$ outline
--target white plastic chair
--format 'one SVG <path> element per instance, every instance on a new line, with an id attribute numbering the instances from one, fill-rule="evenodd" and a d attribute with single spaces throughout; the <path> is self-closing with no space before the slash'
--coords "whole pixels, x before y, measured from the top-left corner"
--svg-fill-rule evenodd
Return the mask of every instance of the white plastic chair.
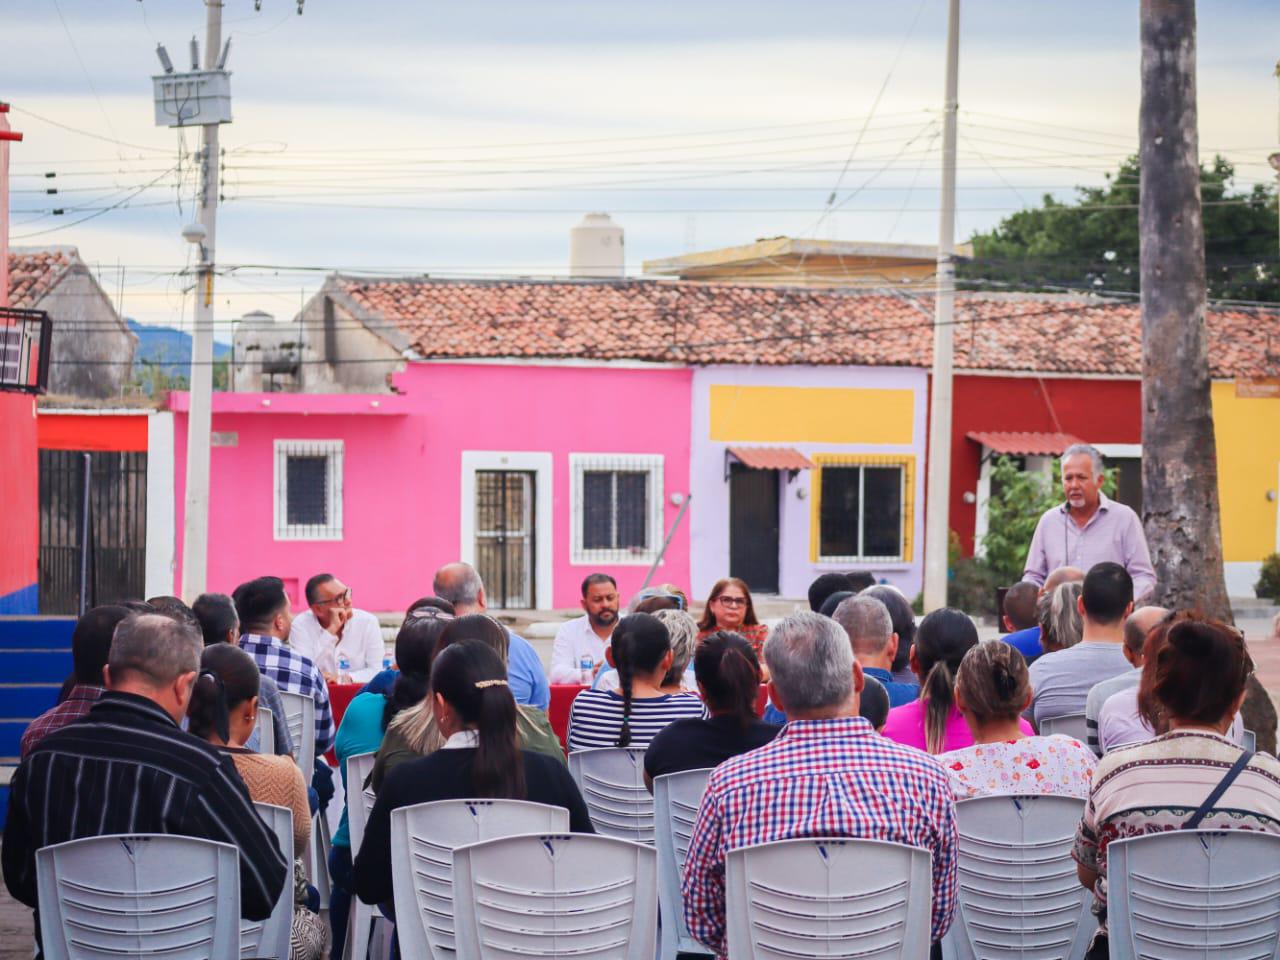
<path id="1" fill-rule="evenodd" d="M 266 755 L 275 754 L 275 732 L 273 715 L 270 709 L 259 705 L 257 713 L 256 728 L 259 735 L 259 753 Z"/>
<path id="2" fill-rule="evenodd" d="M 1089 910 L 1093 895 L 1079 884 L 1072 852 L 1075 834 L 1086 803 L 1081 797 L 1047 796 L 993 796 L 962 800 L 955 805 L 959 842 L 957 886 L 957 913 L 942 943 L 944 960 L 1017 960 L 1052 957 L 1061 960 L 1082 960 L 1097 924 Z"/>
<path id="3" fill-rule="evenodd" d="M 371 752 L 349 756 L 346 762 L 346 802 L 351 855 L 354 860 L 360 849 L 366 824 L 376 798 L 372 789 L 363 786 L 372 771 L 376 753 Z M 357 897 L 352 896 L 347 941 L 344 956 L 353 960 L 366 960 L 372 925 L 382 918 L 376 907 L 366 904 Z"/>
<path id="4" fill-rule="evenodd" d="M 1073 714 L 1054 717 L 1047 717 L 1040 721 L 1038 732 L 1042 736 L 1065 735 L 1074 738 L 1083 744 L 1088 745 L 1088 733 L 1086 719 L 1084 714 Z"/>
<path id="5" fill-rule="evenodd" d="M 516 956 L 545 957 L 572 957 L 576 960 L 654 960 L 657 922 L 656 855 L 652 846 L 590 834 L 532 834 L 485 841 L 460 847 L 454 853 L 457 960 L 494 960 Z"/>
<path id="6" fill-rule="evenodd" d="M 45 960 L 102 960 L 121 957 L 162 956 L 169 960 L 237 960 L 240 956 L 240 907 L 238 850 L 229 844 L 173 835 L 143 834 L 85 838 L 45 847 L 36 852 L 38 899 L 42 943 Z"/>
<path id="7" fill-rule="evenodd" d="M 594 828 L 600 834 L 648 844 L 654 843 L 654 807 L 653 798 L 644 783 L 644 748 L 598 748 L 569 753 L 569 769 L 583 796 Z"/>
<path id="8" fill-rule="evenodd" d="M 460 846 L 522 833 L 566 832 L 569 827 L 569 813 L 565 808 L 523 801 L 484 799 L 429 802 L 396 809 L 390 815 L 391 850 L 394 903 L 401 956 L 450 960 L 455 954 L 453 887 L 453 850 Z"/>
<path id="9" fill-rule="evenodd" d="M 782 840 L 733 850 L 727 854 L 725 878 L 727 953 L 730 960 L 792 960 L 799 957 L 854 957 L 886 960 L 927 960 L 930 950 L 931 902 L 931 855 L 927 850 L 890 842 L 849 838 Z"/>
<path id="10" fill-rule="evenodd" d="M 310 787 L 315 771 L 315 701 L 309 696 L 282 690 L 280 694 L 285 713 L 285 721 L 295 748 L 294 757 L 306 784 Z M 326 814 L 321 809 L 313 819 L 310 847 L 304 856 L 308 880 L 318 888 L 321 909 L 328 909 L 331 890 L 327 867 L 330 836 Z"/>
<path id="11" fill-rule="evenodd" d="M 705 946 L 691 937 L 684 919 L 681 886 L 682 875 L 694 824 L 711 769 L 696 769 L 657 777 L 653 780 L 655 812 L 655 841 L 658 875 L 658 890 L 661 924 L 661 960 L 674 960 L 679 953 L 711 953 Z"/>
<path id="12" fill-rule="evenodd" d="M 1139 956 L 1171 960 L 1239 960 L 1276 957 L 1280 949 L 1280 836 L 1249 831 L 1178 830 L 1110 842 L 1107 848 L 1108 866 L 1107 894 L 1109 947 L 1111 960 L 1130 960 Z"/>
<path id="13" fill-rule="evenodd" d="M 289 960 L 294 896 L 293 871 L 293 817 L 290 808 L 263 803 L 254 802 L 254 809 L 274 835 L 281 853 L 289 867 L 289 872 L 271 916 L 265 921 L 240 920 L 240 960 L 250 958 L 271 958 L 275 960 Z"/>

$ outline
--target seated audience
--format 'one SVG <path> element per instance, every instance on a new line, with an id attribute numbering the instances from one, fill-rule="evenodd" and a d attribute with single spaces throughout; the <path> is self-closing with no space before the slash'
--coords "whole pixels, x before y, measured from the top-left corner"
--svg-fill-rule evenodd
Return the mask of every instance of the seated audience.
<path id="1" fill-rule="evenodd" d="M 632 614 L 622 619 L 614 633 L 610 650 L 618 672 L 619 689 L 585 690 L 576 697 L 571 708 L 566 742 L 570 751 L 601 747 L 646 747 L 659 731 L 677 719 L 706 717 L 704 705 L 696 695 L 685 693 L 670 693 L 662 689 L 675 658 L 667 629 L 653 614 Z"/>
<path id="2" fill-rule="evenodd" d="M 758 621 L 748 586 L 742 579 L 732 577 L 719 580 L 714 584 L 706 604 L 703 616 L 698 624 L 699 628 L 698 641 L 714 632 L 723 630 L 736 633 L 747 639 L 759 655 L 768 632 L 768 627 Z"/>
<path id="3" fill-rule="evenodd" d="M 34 747 L 46 736 L 87 715 L 104 691 L 104 668 L 107 664 L 113 635 L 117 625 L 131 613 L 126 607 L 115 605 L 103 605 L 87 610 L 79 619 L 73 629 L 71 640 L 74 684 L 59 702 L 29 724 L 20 739 L 20 755 L 24 760 Z"/>
<path id="4" fill-rule="evenodd" d="M 864 674 L 879 681 L 888 695 L 891 708 L 915 701 L 919 695 L 919 685 L 900 683 L 892 679 L 891 668 L 900 638 L 893 632 L 890 614 L 883 602 L 872 596 L 860 594 L 844 600 L 834 611 L 833 619 L 843 627 L 850 638 L 855 658 L 862 667 Z"/>
<path id="5" fill-rule="evenodd" d="M 1099 756 L 1104 752 L 1100 744 L 1098 733 L 1099 715 L 1102 707 L 1114 694 L 1131 687 L 1136 688 L 1143 663 L 1143 649 L 1147 634 L 1162 620 L 1170 614 L 1164 607 L 1149 606 L 1134 611 L 1125 619 L 1123 653 L 1126 659 L 1135 669 L 1102 681 L 1092 686 L 1086 699 L 1085 715 L 1089 747 Z"/>
<path id="6" fill-rule="evenodd" d="M 891 740 L 935 754 L 953 751 L 973 744 L 973 736 L 954 699 L 954 677 L 964 656 L 979 642 L 976 627 L 967 615 L 953 608 L 943 608 L 932 612 L 921 621 L 910 655 L 912 668 L 921 685 L 920 699 L 891 710 L 882 734 Z M 1032 727 L 1025 722 L 1020 726 L 1024 733 L 1033 733 Z"/>
<path id="7" fill-rule="evenodd" d="M 898 637 L 898 647 L 891 666 L 891 677 L 894 681 L 902 683 L 917 683 L 917 679 L 910 668 L 909 654 L 915 638 L 916 628 L 914 613 L 908 600 L 899 589 L 889 584 L 876 584 L 862 592 L 867 596 L 874 597 L 884 603 L 890 614 L 893 630 Z"/>
<path id="8" fill-rule="evenodd" d="M 829 595 L 817 612 L 821 615 L 833 618 L 835 611 L 842 602 L 857 595 L 854 591 L 841 590 Z"/>
<path id="9" fill-rule="evenodd" d="M 859 715 L 868 721 L 877 732 L 881 733 L 887 721 L 890 708 L 889 697 L 884 685 L 873 677 L 864 676 L 864 687 L 859 699 Z"/>
<path id="10" fill-rule="evenodd" d="M 1077 607 L 1083 618 L 1082 640 L 1067 648 L 1045 653 L 1030 669 L 1033 698 L 1028 714 L 1038 726 L 1046 718 L 1084 714 L 1088 693 L 1096 683 L 1133 670 L 1124 655 L 1124 621 L 1133 610 L 1133 581 L 1124 567 L 1117 563 L 1106 561 L 1093 566 L 1086 575 Z M 1060 620 L 1055 626 L 1055 641 L 1062 641 Z"/>
<path id="11" fill-rule="evenodd" d="M 307 908 L 305 856 L 311 837 L 311 817 L 306 784 L 295 762 L 288 756 L 262 755 L 245 746 L 256 724 L 259 700 L 260 674 L 251 656 L 234 646 L 221 642 L 205 647 L 187 711 L 189 732 L 230 757 L 254 802 L 286 807 L 292 811 L 295 905 L 291 935 L 291 957 L 300 960 L 318 960 L 326 945 L 328 929 L 319 914 Z"/>
<path id="12" fill-rule="evenodd" d="M 451 619 L 455 614 L 453 606 L 447 601 L 435 596 L 423 597 L 419 598 L 409 605 L 401 623 L 425 616 L 437 616 L 441 613 L 447 613 Z M 389 693 L 399 673 L 394 661 L 390 666 L 383 669 L 361 687 L 359 693 L 372 693 L 385 694 Z"/>
<path id="13" fill-rule="evenodd" d="M 434 715 L 445 741 L 442 749 L 392 770 L 377 796 L 354 867 L 355 891 L 365 903 L 386 904 L 392 899 L 390 815 L 393 810 L 414 804 L 448 799 L 505 798 L 562 806 L 569 811 L 572 832 L 593 833 L 584 800 L 565 766 L 542 754 L 519 749 L 516 735 L 517 710 L 510 692 L 506 665 L 490 647 L 479 640 L 466 640 L 443 648 L 433 663 L 430 683 Z"/>
<path id="14" fill-rule="evenodd" d="M 581 586 L 583 615 L 560 625 L 554 639 L 550 662 L 549 681 L 556 684 L 573 684 L 590 683 L 589 679 L 598 673 L 604 661 L 604 651 L 618 622 L 619 598 L 615 578 L 605 573 L 592 573 L 584 579 Z"/>
<path id="15" fill-rule="evenodd" d="M 955 677 L 955 701 L 973 736 L 973 745 L 939 755 L 938 760 L 950 778 L 956 800 L 989 795 L 1051 794 L 1087 797 L 1097 759 L 1084 743 L 1064 736 L 1043 737 L 1025 734 L 1019 717 L 1032 698 L 1026 659 L 1013 645 L 996 642 L 985 642 L 968 649 Z"/>
<path id="16" fill-rule="evenodd" d="M 320 573 L 310 578 L 303 590 L 309 608 L 293 620 L 289 638 L 289 646 L 312 661 L 329 683 L 365 683 L 383 669 L 386 649 L 379 621 L 373 613 L 352 607 L 352 590 L 330 573 Z M 347 662 L 345 671 L 339 663 L 344 656 Z"/>
<path id="17" fill-rule="evenodd" d="M 156 596 L 144 601 L 153 611 L 191 625 L 199 626 L 198 621 L 192 609 L 178 597 L 172 596 Z"/>
<path id="18" fill-rule="evenodd" d="M 240 625 L 233 601 L 227 595 L 216 593 L 206 593 L 199 596 L 191 608 L 201 630 L 206 648 L 219 643 L 238 646 L 240 639 Z M 259 700 L 271 711 L 274 748 L 273 752 L 278 755 L 293 755 L 293 745 L 283 704 L 275 681 L 264 674 L 260 681 Z M 256 725 L 245 744 L 248 749 L 256 751 L 260 750 L 260 733 Z"/>
<path id="19" fill-rule="evenodd" d="M 852 571 L 846 574 L 849 580 L 852 589 L 856 594 L 877 585 L 877 581 L 874 575 L 867 571 Z"/>
<path id="20" fill-rule="evenodd" d="M 267 827 L 256 814 L 232 759 L 180 729 L 198 672 L 203 644 L 197 629 L 161 614 L 127 616 L 116 628 L 104 674 L 106 689 L 83 719 L 45 736 L 18 766 L 11 781 L 7 818 L 0 853 L 6 885 L 16 901 L 37 907 L 36 850 L 73 839 L 123 833 L 156 833 L 194 837 L 232 844 L 239 852 L 240 916 L 256 921 L 269 917 L 290 871 Z"/>
<path id="21" fill-rule="evenodd" d="M 1002 623 L 1008 632 L 1001 639 L 1018 649 L 1029 663 L 1041 654 L 1040 629 L 1036 616 L 1036 604 L 1039 594 L 1038 586 L 1028 581 L 1021 581 L 1008 588 L 1005 594 L 1002 613 Z"/>
<path id="22" fill-rule="evenodd" d="M 950 926 L 955 906 L 957 838 L 953 803 L 947 778 L 934 760 L 876 735 L 870 723 L 858 716 L 863 677 L 845 632 L 831 620 L 807 611 L 782 619 L 766 641 L 771 697 L 792 719 L 769 744 L 723 762 L 711 773 L 692 833 L 682 881 L 684 916 L 691 935 L 722 957 L 725 953 L 725 857 L 732 850 L 767 842 L 813 836 L 854 837 L 908 844 L 928 850 L 932 858 L 931 940 L 939 942 Z"/>
<path id="23" fill-rule="evenodd" d="M 1045 596 L 1045 621 L 1042 627 L 1042 654 L 1063 650 L 1079 644 L 1083 636 L 1083 621 L 1080 610 L 1079 601 L 1083 588 L 1082 581 L 1068 581 L 1058 585 L 1053 591 Z"/>
<path id="24" fill-rule="evenodd" d="M 1143 709 L 1143 680 L 1147 681 L 1148 689 L 1153 676 L 1145 669 L 1148 662 L 1154 664 L 1167 640 L 1168 632 L 1179 617 L 1170 614 L 1157 622 L 1143 637 L 1142 649 L 1134 664 L 1138 668 L 1123 676 L 1133 678 L 1133 683 L 1108 697 L 1099 711 L 1098 724 L 1099 746 L 1103 755 L 1119 748 L 1149 741 L 1158 734 L 1166 732 L 1166 727 L 1153 728 L 1147 716 L 1151 713 L 1150 695 L 1146 693 L 1147 708 Z M 1237 712 L 1227 732 L 1227 738 L 1238 745 L 1243 745 L 1243 723 L 1241 714 Z"/>
<path id="25" fill-rule="evenodd" d="M 1106 958 L 1107 847 L 1111 840 L 1181 829 L 1195 823 L 1202 830 L 1244 830 L 1280 834 L 1280 760 L 1262 753 L 1253 754 L 1209 810 L 1204 801 L 1230 774 L 1243 752 L 1224 736 L 1244 700 L 1246 679 L 1254 668 L 1241 636 L 1225 624 L 1183 613 L 1165 631 L 1164 644 L 1154 651 L 1151 644 L 1158 630 L 1149 634 L 1141 685 L 1147 721 L 1153 728 L 1167 730 L 1153 741 L 1110 753 L 1100 760 L 1076 840 L 1074 853 L 1080 882 L 1095 893 L 1099 930 L 1088 957 Z"/>
<path id="26" fill-rule="evenodd" d="M 807 597 L 810 610 L 814 612 L 820 612 L 823 605 L 827 598 L 838 592 L 846 592 L 850 594 L 854 593 L 853 584 L 846 573 L 829 572 L 819 575 L 808 587 Z"/>
<path id="27" fill-rule="evenodd" d="M 696 693 L 697 687 L 692 661 L 697 644 L 698 626 L 692 615 L 674 606 L 640 611 L 652 614 L 667 628 L 673 655 L 672 665 L 663 681 L 662 688 L 667 693 Z M 619 685 L 617 671 L 612 667 L 611 652 L 606 648 L 606 656 L 609 660 L 610 668 L 600 673 L 592 685 L 593 689 L 617 689 Z"/>
<path id="28" fill-rule="evenodd" d="M 416 705 L 404 709 L 390 721 L 375 761 L 372 782 L 375 791 L 379 790 L 391 770 L 403 763 L 433 753 L 444 745 L 445 738 L 437 724 L 431 696 L 427 696 Z M 507 663 L 510 633 L 489 616 L 473 614 L 446 622 L 432 653 L 433 658 L 448 646 L 467 640 L 476 640 L 489 646 L 503 663 Z M 517 704 L 517 734 L 521 749 L 544 754 L 563 765 L 566 761 L 563 748 L 544 711 L 526 704 Z"/>
<path id="29" fill-rule="evenodd" d="M 714 767 L 725 760 L 769 742 L 779 732 L 779 727 L 758 719 L 754 710 L 762 677 L 759 662 L 753 649 L 743 637 L 727 632 L 717 632 L 706 638 L 698 647 L 693 661 L 698 690 L 710 714 L 706 719 L 689 717 L 672 722 L 653 738 L 645 752 L 645 777 L 651 788 L 654 777 L 685 770 Z"/>

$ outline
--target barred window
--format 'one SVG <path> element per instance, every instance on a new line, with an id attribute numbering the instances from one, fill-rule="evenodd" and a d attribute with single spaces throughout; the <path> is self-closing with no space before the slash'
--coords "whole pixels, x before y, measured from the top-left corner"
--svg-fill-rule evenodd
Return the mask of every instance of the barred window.
<path id="1" fill-rule="evenodd" d="M 275 445 L 275 540 L 341 540 L 343 535 L 342 516 L 342 499 L 344 443 L 340 440 L 276 440 Z"/>
<path id="2" fill-rule="evenodd" d="M 911 462 L 901 459 L 819 456 L 816 480 L 818 491 L 815 504 L 818 530 L 817 561 L 904 561 L 910 558 L 910 524 Z"/>
<path id="3" fill-rule="evenodd" d="M 662 533 L 662 511 L 663 459 L 661 455 L 572 454 L 570 458 L 572 495 L 572 563 L 649 564 L 656 556 Z"/>

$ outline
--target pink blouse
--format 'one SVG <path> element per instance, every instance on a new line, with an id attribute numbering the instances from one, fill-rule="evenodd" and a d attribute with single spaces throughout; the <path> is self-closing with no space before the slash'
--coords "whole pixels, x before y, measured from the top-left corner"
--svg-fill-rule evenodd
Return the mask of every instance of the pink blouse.
<path id="1" fill-rule="evenodd" d="M 936 757 L 950 778 L 955 799 L 960 800 L 981 796 L 1021 794 L 1056 794 L 1087 798 L 1097 760 L 1090 749 L 1075 739 L 1063 736 L 1034 736 L 1016 740 L 977 744 Z"/>
<path id="2" fill-rule="evenodd" d="M 917 700 L 890 710 L 881 734 L 892 741 L 926 751 L 925 716 L 926 700 Z M 961 713 L 953 706 L 946 723 L 943 747 L 943 753 L 973 745 L 973 736 Z M 1035 731 L 1024 717 L 1019 719 L 1020 728 L 1026 735 L 1032 735 Z"/>

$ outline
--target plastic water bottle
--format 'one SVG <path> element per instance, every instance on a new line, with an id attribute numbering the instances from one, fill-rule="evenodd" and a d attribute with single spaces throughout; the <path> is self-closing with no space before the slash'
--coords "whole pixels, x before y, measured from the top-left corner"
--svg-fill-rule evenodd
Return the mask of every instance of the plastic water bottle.
<path id="1" fill-rule="evenodd" d="M 339 652 L 337 661 L 339 678 L 340 683 L 350 683 L 350 670 L 351 666 L 349 657 L 344 653 Z"/>
<path id="2" fill-rule="evenodd" d="M 594 678 L 593 670 L 594 666 L 594 661 L 590 654 L 583 654 L 580 659 L 580 684 L 590 686 Z"/>

